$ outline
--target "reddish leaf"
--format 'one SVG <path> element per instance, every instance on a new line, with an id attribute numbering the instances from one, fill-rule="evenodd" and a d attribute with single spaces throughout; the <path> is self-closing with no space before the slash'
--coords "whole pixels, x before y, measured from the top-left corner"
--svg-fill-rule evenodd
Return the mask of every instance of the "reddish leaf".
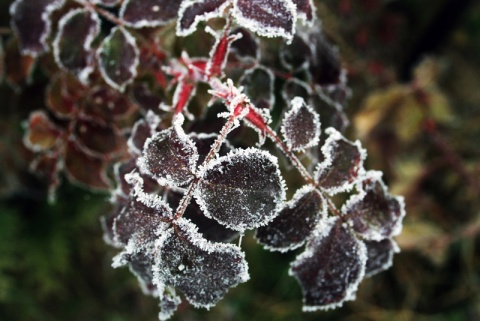
<path id="1" fill-rule="evenodd" d="M 94 57 L 91 47 L 93 41 L 99 32 L 100 28 L 100 20 L 97 14 L 86 9 L 73 9 L 63 16 L 59 23 L 59 30 L 54 42 L 54 49 L 55 59 L 58 65 L 63 68 L 74 73 L 80 79 L 82 83 L 87 83 L 89 75 L 93 71 Z"/>
<path id="2" fill-rule="evenodd" d="M 136 110 L 133 104 L 126 95 L 120 93 L 112 88 L 104 86 L 95 86 L 90 89 L 83 103 L 82 110 L 83 113 L 95 118 L 99 117 L 104 120 L 121 120 L 131 115 Z"/>
<path id="3" fill-rule="evenodd" d="M 100 157 L 106 155 L 123 152 L 126 148 L 126 140 L 116 127 L 112 124 L 107 124 L 91 119 L 79 119 L 74 123 L 73 132 L 78 143 L 82 148 L 85 151 L 93 156 Z"/>
<path id="4" fill-rule="evenodd" d="M 256 149 L 238 150 L 216 159 L 207 165 L 199 187 L 195 192 L 194 196 L 206 216 L 216 219 L 220 223 L 234 230 L 241 231 L 258 227 L 266 224 L 277 215 L 285 195 L 283 182 L 278 167 L 277 160 L 269 153 Z"/>
<path id="5" fill-rule="evenodd" d="M 229 5 L 229 1 L 223 0 L 187 0 L 183 1 L 178 13 L 177 28 L 177 36 L 186 36 L 194 32 L 201 21 L 206 21 L 212 18 L 221 16 L 226 7 Z"/>
<path id="6" fill-rule="evenodd" d="M 126 24 L 128 26 L 135 28 L 149 27 L 162 26 L 166 24 L 170 21 L 176 18 L 180 7 L 181 1 L 177 0 L 125 0 L 120 10 L 120 17 Z"/>
<path id="7" fill-rule="evenodd" d="M 287 146 L 294 151 L 303 151 L 303 150 L 317 145 L 319 141 L 320 131 L 320 120 L 318 114 L 308 105 L 306 105 L 302 97 L 295 97 L 292 101 L 290 110 L 285 115 L 282 124 L 281 131 L 287 143 Z"/>
<path id="8" fill-rule="evenodd" d="M 318 191 L 312 186 L 305 186 L 296 192 L 292 200 L 285 204 L 278 214 L 269 225 L 258 227 L 255 237 L 266 249 L 284 252 L 299 248 L 309 238 L 312 232 L 321 219 L 325 219 L 326 213 L 325 201 Z"/>
<path id="9" fill-rule="evenodd" d="M 225 295 L 229 288 L 249 280 L 248 267 L 243 253 L 236 245 L 220 243 L 210 243 L 201 236 L 194 225 L 186 219 L 181 218 L 175 222 L 175 231 L 171 229 L 163 233 L 158 242 L 158 249 L 156 255 L 154 270 L 155 277 L 154 281 L 159 288 L 162 284 L 176 286 L 185 296 L 190 303 L 196 307 L 203 307 L 208 308 L 213 306 Z"/>
<path id="10" fill-rule="evenodd" d="M 6 43 L 5 50 L 5 73 L 7 82 L 15 89 L 18 89 L 22 86 L 30 81 L 32 71 L 35 65 L 35 60 L 30 56 L 23 56 L 19 51 L 18 43 L 18 39 L 12 38 Z"/>
<path id="11" fill-rule="evenodd" d="M 54 124 L 43 111 L 35 111 L 30 114 L 28 125 L 28 131 L 25 137 L 24 142 L 26 146 L 30 149 L 34 151 L 44 151 L 49 150 L 53 148 L 58 145 L 63 134 L 63 131 Z"/>
<path id="12" fill-rule="evenodd" d="M 137 68 L 139 61 L 139 51 L 134 37 L 125 29 L 121 27 L 117 27 L 112 29 L 109 36 L 104 39 L 97 52 L 97 55 L 99 63 L 100 71 L 104 79 L 109 85 L 118 90 L 123 92 L 126 86 L 133 81 L 137 74 Z"/>
<path id="13" fill-rule="evenodd" d="M 322 148 L 322 152 L 324 156 L 325 160 L 316 167 L 315 178 L 320 187 L 329 193 L 334 194 L 345 191 L 351 188 L 359 175 L 363 170 L 363 162 L 366 157 L 366 152 L 361 146 L 359 141 L 353 143 L 345 139 L 339 132 L 332 128 L 329 128 L 325 131 L 330 135 Z"/>
<path id="14" fill-rule="evenodd" d="M 402 220 L 405 214 L 403 197 L 389 195 L 386 187 L 381 179 L 381 172 L 369 171 L 363 180 L 359 188 L 361 193 L 352 196 L 343 207 L 342 211 L 350 221 L 356 232 L 362 235 L 365 239 L 379 241 L 399 234 L 402 227 Z"/>
<path id="15" fill-rule="evenodd" d="M 297 279 L 302 287 L 304 298 L 304 311 L 324 310 L 341 306 L 344 301 L 353 300 L 359 283 L 364 275 L 367 257 L 365 244 L 357 239 L 336 217 L 327 220 L 324 226 L 319 227 L 318 234 L 308 243 L 304 252 L 298 256 L 292 264 L 289 273 Z"/>
<path id="16" fill-rule="evenodd" d="M 262 36 L 269 37 L 277 37 L 279 36 L 291 40 L 293 36 L 295 28 L 296 12 L 296 8 L 294 4 L 291 0 L 234 0 L 232 14 L 240 25 Z"/>
<path id="17" fill-rule="evenodd" d="M 84 93 L 83 87 L 75 77 L 66 73 L 61 72 L 56 75 L 47 87 L 46 96 L 46 100 L 47 106 L 54 115 L 63 119 L 68 119 L 72 118 L 74 112 L 77 108 L 77 102 Z"/>
<path id="18" fill-rule="evenodd" d="M 98 158 L 85 154 L 79 147 L 76 142 L 69 140 L 67 146 L 65 153 L 65 166 L 66 172 L 70 181 L 95 189 L 102 190 L 107 190 L 111 188 L 111 183 L 106 174 L 106 162 Z"/>
<path id="19" fill-rule="evenodd" d="M 20 45 L 22 54 L 27 54 L 35 57 L 49 49 L 47 42 L 47 39 L 51 30 L 51 25 L 50 16 L 53 11 L 59 8 L 64 4 L 65 0 L 16 0 L 10 7 L 10 14 L 12 18 L 12 28 L 17 35 L 20 41 Z"/>

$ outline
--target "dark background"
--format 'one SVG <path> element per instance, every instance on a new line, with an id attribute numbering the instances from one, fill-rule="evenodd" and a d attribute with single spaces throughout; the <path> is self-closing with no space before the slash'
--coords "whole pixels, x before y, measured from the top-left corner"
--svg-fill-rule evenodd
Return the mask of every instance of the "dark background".
<path id="1" fill-rule="evenodd" d="M 187 303 L 181 306 L 172 320 L 402 320 L 480 320 L 480 245 L 478 235 L 480 226 L 480 3 L 475 1 L 442 0 L 434 1 L 402 0 L 325 0 L 316 2 L 325 33 L 338 47 L 345 67 L 348 71 L 352 94 L 347 112 L 352 123 L 349 129 L 349 138 L 359 138 L 369 151 L 368 168 L 383 170 L 391 192 L 406 196 L 407 213 L 403 234 L 396 239 L 403 251 L 395 257 L 392 269 L 362 282 L 356 300 L 335 311 L 308 313 L 301 313 L 301 291 L 296 281 L 287 274 L 289 264 L 297 253 L 280 254 L 263 251 L 248 233 L 243 241 L 252 280 L 231 290 L 220 303 L 209 311 L 192 309 Z M 143 320 L 157 320 L 158 300 L 143 295 L 136 280 L 126 268 L 116 270 L 110 267 L 115 251 L 103 242 L 99 218 L 109 212 L 108 195 L 89 192 L 63 181 L 54 204 L 47 201 L 45 186 L 28 172 L 27 159 L 32 156 L 22 145 L 22 123 L 32 110 L 44 107 L 44 88 L 46 80 L 34 72 L 33 81 L 28 83 L 19 76 L 17 88 L 4 81 L 0 86 L 0 320 L 16 321 L 31 320 Z M 0 0 L 0 31 L 4 44 L 11 38 L 8 11 L 10 1 Z"/>

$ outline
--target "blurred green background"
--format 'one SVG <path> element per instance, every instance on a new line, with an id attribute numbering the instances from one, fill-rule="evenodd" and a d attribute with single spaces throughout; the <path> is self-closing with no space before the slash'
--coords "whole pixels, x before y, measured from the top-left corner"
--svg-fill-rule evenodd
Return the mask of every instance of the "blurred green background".
<path id="1" fill-rule="evenodd" d="M 352 123 L 349 129 L 349 138 L 359 138 L 369 151 L 367 167 L 384 171 L 386 180 L 393 193 L 405 195 L 407 208 L 404 231 L 397 240 L 403 252 L 395 256 L 391 269 L 361 283 L 356 300 L 335 311 L 308 313 L 301 313 L 301 291 L 295 280 L 287 275 L 289 264 L 297 253 L 281 254 L 264 251 L 248 233 L 243 241 L 252 280 L 231 290 L 220 303 L 209 311 L 195 309 L 183 303 L 172 320 L 352 320 L 427 321 L 480 320 L 480 97 L 480 2 L 445 0 L 429 1 L 407 0 L 325 0 L 316 2 L 324 31 L 339 48 L 349 79 L 352 95 L 347 112 Z M 103 242 L 99 218 L 109 212 L 108 195 L 94 194 L 63 182 L 55 203 L 48 203 L 45 185 L 28 172 L 28 160 L 32 156 L 22 145 L 22 123 L 33 109 L 44 108 L 44 88 L 48 80 L 35 70 L 32 83 L 25 80 L 22 60 L 4 67 L 13 77 L 0 85 L 0 304 L 0 321 L 157 320 L 158 300 L 143 295 L 134 276 L 125 268 L 115 270 L 109 266 L 116 251 Z M 5 45 L 11 37 L 8 10 L 11 1 L 0 0 L 0 35 Z"/>

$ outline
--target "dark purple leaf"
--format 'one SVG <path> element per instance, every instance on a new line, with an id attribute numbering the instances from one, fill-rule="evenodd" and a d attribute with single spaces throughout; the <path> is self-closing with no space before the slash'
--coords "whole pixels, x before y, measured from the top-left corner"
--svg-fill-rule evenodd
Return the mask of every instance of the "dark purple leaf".
<path id="1" fill-rule="evenodd" d="M 53 11 L 59 8 L 64 4 L 65 0 L 16 0 L 10 7 L 10 11 L 12 28 L 17 35 L 20 41 L 20 45 L 22 54 L 27 54 L 35 57 L 44 52 L 49 50 L 47 39 L 51 30 L 51 25 L 50 16 Z"/>
<path id="2" fill-rule="evenodd" d="M 100 29 L 100 20 L 97 14 L 86 9 L 73 9 L 63 16 L 59 23 L 59 30 L 54 42 L 54 49 L 55 59 L 58 65 L 63 68 L 72 72 L 80 79 L 82 83 L 87 83 L 89 75 L 93 71 L 94 59 L 94 55 L 92 51 L 91 44 L 98 34 Z"/>
<path id="3" fill-rule="evenodd" d="M 5 48 L 5 74 L 7 83 L 13 87 L 13 89 L 18 90 L 23 86 L 31 81 L 32 72 L 35 66 L 35 59 L 30 56 L 26 56 L 22 55 L 19 51 L 18 43 L 18 39 L 12 36 L 9 41 L 7 41 Z"/>
<path id="4" fill-rule="evenodd" d="M 289 148 L 295 151 L 304 151 L 302 150 L 318 145 L 320 134 L 320 120 L 318 114 L 308 105 L 306 105 L 302 97 L 295 97 L 291 103 L 291 109 L 285 114 L 281 129 L 283 135 Z"/>
<path id="5" fill-rule="evenodd" d="M 115 239 L 118 243 L 126 245 L 133 236 L 137 234 L 135 242 L 139 244 L 139 242 L 144 243 L 152 243 L 157 238 L 156 233 L 162 222 L 171 219 L 173 216 L 172 211 L 166 202 L 159 196 L 155 194 L 146 193 L 143 188 L 144 182 L 138 173 L 132 173 L 125 176 L 128 183 L 133 186 L 128 202 L 121 213 L 115 220 L 114 225 Z"/>
<path id="6" fill-rule="evenodd" d="M 128 26 L 135 28 L 149 27 L 162 26 L 166 24 L 170 21 L 176 18 L 182 1 L 176 0 L 125 0 L 120 10 L 120 17 L 126 24 Z"/>
<path id="7" fill-rule="evenodd" d="M 183 116 L 179 113 L 171 128 L 157 133 L 146 141 L 143 152 L 142 157 L 139 158 L 137 163 L 142 173 L 148 174 L 159 181 L 163 185 L 183 185 L 189 183 L 194 177 L 198 157 L 198 153 L 193 142 L 184 132 L 181 126 L 183 122 Z"/>
<path id="8" fill-rule="evenodd" d="M 232 14 L 237 21 L 239 25 L 248 29 L 262 36 L 269 37 L 276 37 L 280 36 L 288 39 L 292 39 L 295 27 L 296 9 L 294 3 L 290 0 L 234 0 Z"/>
<path id="9" fill-rule="evenodd" d="M 146 114 L 150 110 L 154 111 L 158 111 L 159 107 L 164 100 L 164 96 L 156 92 L 154 92 L 149 88 L 145 82 L 143 82 L 138 84 L 134 83 L 131 87 L 130 96 L 132 101 L 136 103 L 139 107 L 142 112 Z"/>
<path id="10" fill-rule="evenodd" d="M 197 231 L 196 226 L 184 218 L 175 221 L 175 229 L 171 229 L 165 232 L 159 240 L 154 269 L 156 278 L 154 282 L 159 286 L 164 284 L 174 286 L 183 292 L 188 301 L 196 307 L 203 307 L 208 308 L 214 305 L 225 295 L 229 288 L 249 279 L 247 263 L 241 250 L 236 245 L 221 243 L 212 243 L 204 239 Z"/>
<path id="11" fill-rule="evenodd" d="M 395 242 L 391 239 L 385 239 L 380 241 L 365 241 L 367 252 L 367 260 L 365 273 L 366 277 L 369 277 L 379 273 L 387 269 L 392 265 L 394 252 L 399 252 L 398 247 Z"/>
<path id="12" fill-rule="evenodd" d="M 285 82 L 284 87 L 283 85 L 282 95 L 285 101 L 290 105 L 291 101 L 296 97 L 302 97 L 305 101 L 309 101 L 309 98 L 311 94 L 311 90 L 307 83 L 304 82 L 295 78 L 291 78 Z M 324 118 L 320 115 L 320 119 L 324 122 Z"/>
<path id="13" fill-rule="evenodd" d="M 310 34 L 309 41 L 312 54 L 309 66 L 309 70 L 312 77 L 313 82 L 321 86 L 325 86 L 337 84 L 341 82 L 341 78 L 342 70 L 337 48 L 328 43 L 324 36 L 317 32 Z"/>
<path id="14" fill-rule="evenodd" d="M 95 189 L 102 190 L 107 190 L 111 188 L 111 183 L 106 174 L 106 168 L 107 164 L 104 160 L 88 155 L 79 147 L 75 141 L 69 140 L 65 152 L 65 166 L 66 172 L 70 181 Z"/>
<path id="15" fill-rule="evenodd" d="M 325 201 L 320 194 L 313 186 L 308 185 L 297 191 L 292 200 L 285 204 L 276 217 L 268 225 L 259 227 L 256 233 L 256 237 L 259 242 L 264 245 L 267 249 L 284 252 L 299 248 L 310 236 L 310 235 L 321 219 L 325 219 L 326 213 Z"/>
<path id="16" fill-rule="evenodd" d="M 177 36 L 187 36 L 195 31 L 199 22 L 208 20 L 212 18 L 221 16 L 226 7 L 229 5 L 229 1 L 223 0 L 184 0 L 178 12 L 177 29 Z"/>
<path id="17" fill-rule="evenodd" d="M 101 217 L 101 224 L 104 235 L 103 236 L 104 241 L 108 244 L 112 246 L 119 247 L 123 247 L 122 245 L 118 244 L 115 240 L 114 224 L 115 220 L 121 213 L 128 203 L 128 197 L 116 193 L 111 197 L 112 208 L 110 213 L 106 215 Z"/>
<path id="18" fill-rule="evenodd" d="M 267 152 L 251 148 L 244 150 L 237 150 L 225 156 L 216 159 L 208 164 L 199 186 L 195 193 L 195 198 L 206 216 L 216 219 L 220 223 L 234 230 L 241 231 L 258 227 L 266 224 L 276 216 L 285 197 L 283 182 L 278 168 L 277 159 Z"/>
<path id="19" fill-rule="evenodd" d="M 141 155 L 146 141 L 149 138 L 159 131 L 160 117 L 151 111 L 149 111 L 145 117 L 139 120 L 134 124 L 131 135 L 128 141 L 129 152 L 134 155 Z"/>
<path id="20" fill-rule="evenodd" d="M 114 171 L 117 188 L 114 192 L 117 194 L 126 196 L 130 194 L 132 187 L 132 185 L 125 180 L 125 175 L 130 173 L 134 171 L 138 171 L 135 158 L 131 158 L 131 159 L 123 163 L 117 163 L 115 166 Z M 157 182 L 151 178 L 145 175 L 140 175 L 143 182 L 143 190 L 147 193 L 154 193 L 159 190 L 159 186 Z"/>
<path id="21" fill-rule="evenodd" d="M 213 242 L 229 242 L 234 238 L 238 236 L 238 232 L 227 228 L 219 224 L 216 220 L 206 217 L 193 198 L 187 207 L 183 216 L 184 217 L 189 220 L 198 228 L 198 232 L 207 240 Z M 168 194 L 168 202 L 172 208 L 177 208 L 179 203 L 183 196 L 182 194 L 171 191 Z"/>
<path id="22" fill-rule="evenodd" d="M 251 61 L 255 62 L 260 60 L 260 53 L 259 46 L 255 37 L 246 29 L 241 27 L 237 27 L 230 32 L 232 35 L 240 33 L 242 37 L 231 44 L 230 53 L 235 55 L 239 59 L 243 61 Z"/>
<path id="23" fill-rule="evenodd" d="M 403 197 L 397 196 L 390 195 L 381 179 L 381 172 L 369 171 L 360 185 L 360 193 L 352 196 L 343 207 L 342 211 L 350 221 L 355 231 L 363 236 L 366 240 L 380 240 L 394 236 L 400 233 L 402 226 L 402 220 L 405 214 Z"/>
<path id="24" fill-rule="evenodd" d="M 133 81 L 137 74 L 137 67 L 139 63 L 139 51 L 134 37 L 125 29 L 121 27 L 112 28 L 110 35 L 104 39 L 97 52 L 100 70 L 103 77 L 108 84 L 114 88 L 123 92 L 126 86 Z"/>
<path id="25" fill-rule="evenodd" d="M 300 254 L 292 264 L 289 273 L 297 279 L 301 285 L 304 296 L 304 311 L 324 310 L 341 306 L 344 301 L 353 300 L 359 283 L 363 277 L 367 258 L 365 244 L 357 239 L 335 216 L 326 221 L 324 226 L 319 227 L 317 235 L 308 243 L 304 252 Z"/>
<path id="26" fill-rule="evenodd" d="M 330 135 L 322 148 L 322 152 L 325 160 L 317 166 L 315 178 L 320 187 L 332 195 L 350 189 L 359 175 L 363 170 L 363 162 L 366 156 L 366 152 L 361 146 L 359 141 L 353 143 L 344 138 L 342 134 L 330 127 L 325 131 Z"/>
<path id="27" fill-rule="evenodd" d="M 302 69 L 308 67 L 312 54 L 311 50 L 310 45 L 304 38 L 299 35 L 295 35 L 291 43 L 289 44 L 283 43 L 279 51 L 280 61 L 284 67 L 290 70 L 295 70 Z"/>
<path id="28" fill-rule="evenodd" d="M 272 109 L 275 101 L 275 97 L 273 92 L 274 82 L 274 76 L 272 72 L 268 69 L 264 67 L 259 66 L 252 69 L 248 69 L 244 74 L 240 80 L 240 85 L 244 87 L 244 91 L 251 101 L 256 108 L 269 110 Z"/>
<path id="29" fill-rule="evenodd" d="M 348 119 L 346 115 L 343 110 L 342 106 L 337 103 L 327 101 L 318 94 L 313 94 L 310 101 L 316 112 L 318 112 L 322 121 L 324 128 L 332 127 L 343 134 L 349 123 Z"/>
<path id="30" fill-rule="evenodd" d="M 173 314 L 177 309 L 178 305 L 182 302 L 181 301 L 180 297 L 176 296 L 174 289 L 170 287 L 167 287 L 164 294 L 159 297 L 161 297 L 160 302 L 160 307 L 159 320 L 161 321 L 168 320 Z"/>

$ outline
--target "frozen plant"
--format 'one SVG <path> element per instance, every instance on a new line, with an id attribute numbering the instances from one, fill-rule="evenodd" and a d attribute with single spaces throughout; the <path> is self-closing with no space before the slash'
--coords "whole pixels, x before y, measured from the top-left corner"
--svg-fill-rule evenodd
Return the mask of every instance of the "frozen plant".
<path id="1" fill-rule="evenodd" d="M 249 280 L 248 265 L 240 245 L 230 243 L 248 230 L 256 230 L 255 238 L 268 250 L 285 252 L 305 247 L 290 266 L 290 274 L 297 279 L 303 290 L 305 311 L 335 308 L 354 298 L 361 279 L 389 268 L 398 249 L 392 237 L 400 233 L 404 209 L 403 198 L 389 194 L 380 172 L 364 170 L 366 152 L 358 141 L 352 142 L 342 134 L 349 123 L 343 111 L 348 96 L 347 79 L 336 50 L 321 33 L 312 0 L 16 0 L 11 7 L 12 23 L 23 54 L 36 57 L 52 55 L 57 66 L 46 94 L 48 110 L 31 113 L 25 140 L 27 146 L 39 154 L 31 167 L 50 181 L 50 196 L 54 197 L 61 170 L 71 180 L 92 188 L 110 191 L 113 211 L 102 219 L 106 241 L 121 250 L 112 263 L 114 267 L 127 266 L 137 277 L 144 292 L 160 298 L 160 320 L 168 320 L 182 300 L 177 291 L 193 306 L 208 308 L 214 306 L 230 288 Z M 211 43 L 208 56 L 193 56 L 177 46 L 189 44 L 181 39 L 188 36 L 188 42 Z M 284 179 L 286 171 L 294 171 L 295 178 Z M 286 199 L 288 185 L 292 199 Z"/>

